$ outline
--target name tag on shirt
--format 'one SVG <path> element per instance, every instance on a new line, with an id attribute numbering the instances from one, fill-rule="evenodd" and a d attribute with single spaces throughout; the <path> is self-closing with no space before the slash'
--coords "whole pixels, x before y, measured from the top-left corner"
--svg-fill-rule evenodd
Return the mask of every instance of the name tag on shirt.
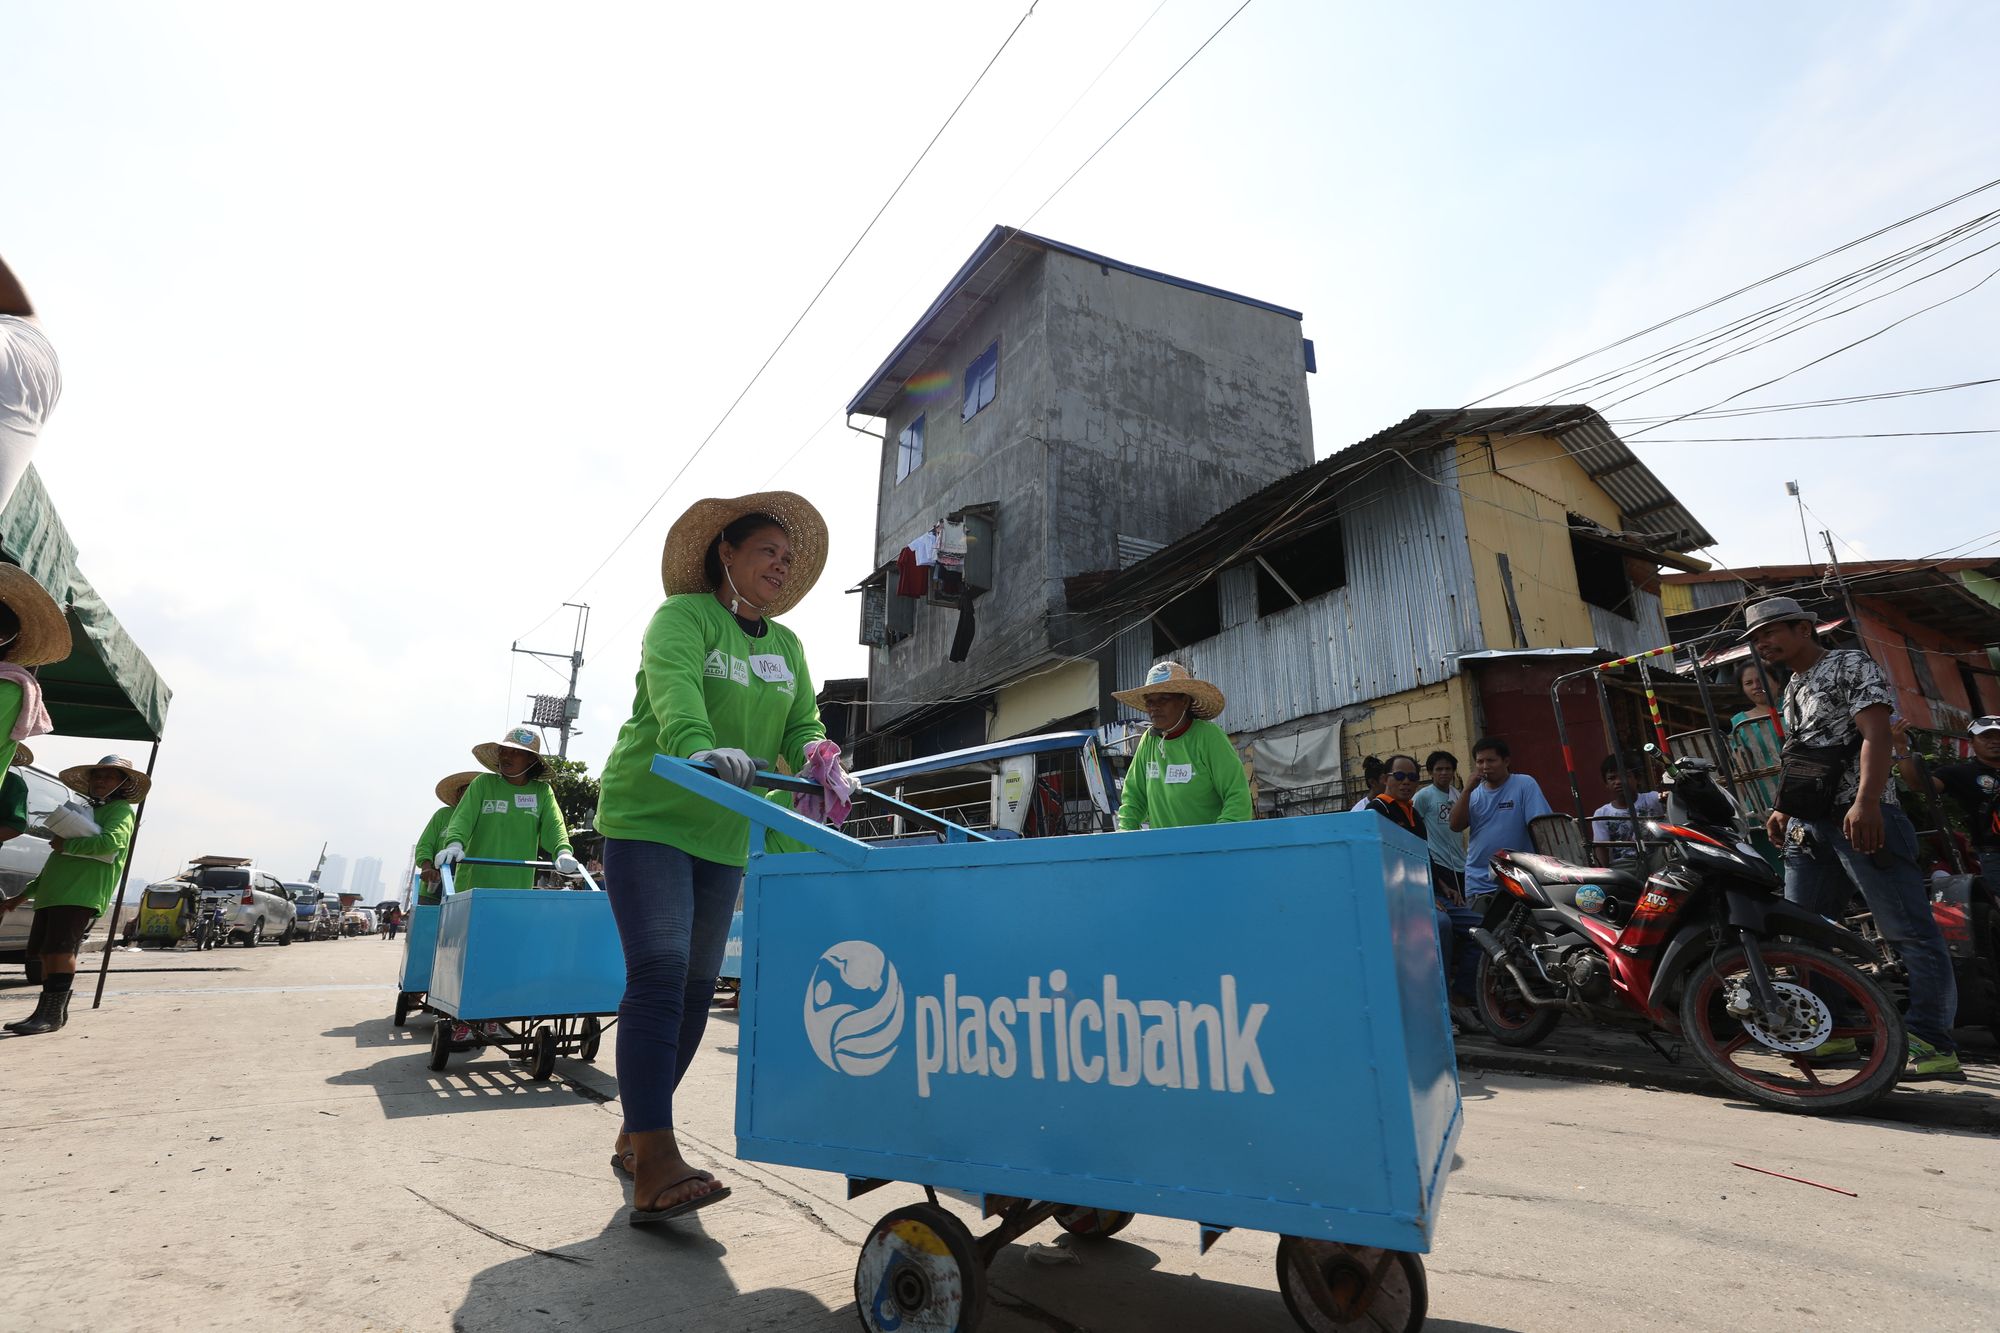
<path id="1" fill-rule="evenodd" d="M 514 806 L 518 809 L 533 812 L 538 809 L 538 797 L 534 794 L 517 794 L 514 798 Z"/>
<path id="2" fill-rule="evenodd" d="M 749 660 L 750 669 L 759 679 L 768 683 L 787 684 L 794 682 L 794 675 L 788 663 L 783 656 L 775 654 L 753 655 Z"/>
<path id="3" fill-rule="evenodd" d="M 1193 764 L 1168 764 L 1164 780 L 1169 785 L 1185 784 L 1192 781 L 1194 774 Z"/>

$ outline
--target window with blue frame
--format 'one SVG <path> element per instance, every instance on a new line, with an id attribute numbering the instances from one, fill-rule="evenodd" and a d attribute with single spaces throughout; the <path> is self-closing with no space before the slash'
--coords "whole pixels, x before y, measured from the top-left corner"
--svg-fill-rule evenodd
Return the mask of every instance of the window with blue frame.
<path id="1" fill-rule="evenodd" d="M 969 420 L 994 400 L 997 387 L 998 346 L 997 340 L 969 365 L 965 373 L 962 420 Z"/>
<path id="2" fill-rule="evenodd" d="M 899 434 L 896 479 L 899 483 L 922 465 L 924 456 L 925 419 L 921 414 Z"/>

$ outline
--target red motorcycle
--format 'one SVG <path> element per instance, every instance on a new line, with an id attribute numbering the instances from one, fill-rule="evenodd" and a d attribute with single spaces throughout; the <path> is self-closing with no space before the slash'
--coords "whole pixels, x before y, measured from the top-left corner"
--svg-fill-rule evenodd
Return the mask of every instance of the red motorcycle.
<path id="1" fill-rule="evenodd" d="M 1636 1032 L 1652 1045 L 1656 1029 L 1677 1036 L 1725 1089 L 1765 1105 L 1805 1113 L 1854 1112 L 1886 1094 L 1896 1084 L 1906 1058 L 1906 1029 L 1894 1002 L 1850 957 L 1875 965 L 1880 957 L 1858 934 L 1783 899 L 1781 879 L 1739 832 L 1736 804 L 1705 759 L 1682 758 L 1666 765 L 1667 821 L 1644 823 L 1644 840 L 1658 847 L 1657 866 L 1597 868 L 1523 852 L 1502 852 L 1490 863 L 1502 891 L 1492 895 L 1483 925 L 1470 932 L 1482 949 L 1475 995 L 1479 1020 L 1497 1040 L 1513 1046 L 1540 1043 L 1565 1015 Z"/>

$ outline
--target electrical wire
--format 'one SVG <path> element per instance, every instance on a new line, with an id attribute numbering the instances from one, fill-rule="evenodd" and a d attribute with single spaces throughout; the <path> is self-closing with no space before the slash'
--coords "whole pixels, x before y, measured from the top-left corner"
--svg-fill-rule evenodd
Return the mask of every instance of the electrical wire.
<path id="1" fill-rule="evenodd" d="M 2000 377 L 1994 377 L 1919 388 L 1883 391 L 1815 400 L 1720 409 L 1702 415 L 1708 419 L 1722 419 L 1854 404 L 1932 394 L 1999 383 Z M 1669 415 L 1628 417 L 1605 417 L 1608 425 L 1642 424 L 1669 420 Z"/>
<path id="2" fill-rule="evenodd" d="M 1848 433 L 1777 435 L 1726 437 L 1659 437 L 1646 441 L 1650 444 L 1676 443 L 1681 444 L 1841 440 L 1982 435 L 2000 434 L 2000 428 L 1986 428 Z"/>
<path id="3" fill-rule="evenodd" d="M 636 534 L 723 427 L 772 364 L 927 157 L 1035 11 L 1041 0 L 1033 0 L 908 168 L 807 303 L 715 423 L 630 528 L 564 601 L 574 600 Z M 525 638 L 560 611 L 560 606 L 520 637 Z"/>
<path id="4" fill-rule="evenodd" d="M 1468 409 L 1640 338 L 1796 273 L 2000 185 L 2000 179 L 1995 179 L 1928 208 L 1835 247 L 1809 259 L 1779 271 L 1609 343 L 1494 391 L 1463 405 Z"/>

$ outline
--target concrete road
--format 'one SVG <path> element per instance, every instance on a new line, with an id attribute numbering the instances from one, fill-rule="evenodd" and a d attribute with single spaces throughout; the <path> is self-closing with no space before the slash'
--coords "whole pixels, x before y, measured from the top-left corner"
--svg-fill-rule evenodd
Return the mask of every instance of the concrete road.
<path id="1" fill-rule="evenodd" d="M 681 1097 L 682 1128 L 696 1158 L 734 1184 L 733 1198 L 671 1229 L 632 1230 L 607 1154 L 619 1119 L 609 1044 L 598 1068 L 564 1062 L 557 1081 L 539 1085 L 499 1057 L 460 1058 L 441 1076 L 425 1068 L 429 1018 L 398 1030 L 389 1023 L 398 946 L 362 939 L 194 955 L 118 954 L 106 1007 L 91 1013 L 86 993 L 62 1034 L 0 1042 L 0 1327 L 41 1330 L 650 1330 L 797 1333 L 858 1328 L 850 1292 L 856 1248 L 877 1216 L 920 1195 L 897 1185 L 848 1203 L 839 1178 L 740 1163 L 730 1157 L 736 1027 L 719 1013 Z M 1827 1122 L 1759 1111 L 1714 1095 L 1468 1073 L 1466 1129 L 1429 1267 L 1432 1330 L 1985 1329 L 2000 1325 L 2000 1143 L 1978 1131 L 1881 1122 Z M 1017 1244 L 995 1264 L 989 1331 L 1291 1330 L 1275 1285 L 1273 1236 L 1232 1233 L 1202 1257 L 1192 1225 L 1141 1218 L 1116 1241 L 1044 1253 L 1076 1260 L 1051 1265 Z M 13 968 L 0 973 L 0 1018 L 25 1015 L 34 997 Z M 1855 1191 L 1855 1198 L 1732 1166 L 1741 1161 Z M 1053 1226 L 1027 1238 L 1049 1247 Z"/>

